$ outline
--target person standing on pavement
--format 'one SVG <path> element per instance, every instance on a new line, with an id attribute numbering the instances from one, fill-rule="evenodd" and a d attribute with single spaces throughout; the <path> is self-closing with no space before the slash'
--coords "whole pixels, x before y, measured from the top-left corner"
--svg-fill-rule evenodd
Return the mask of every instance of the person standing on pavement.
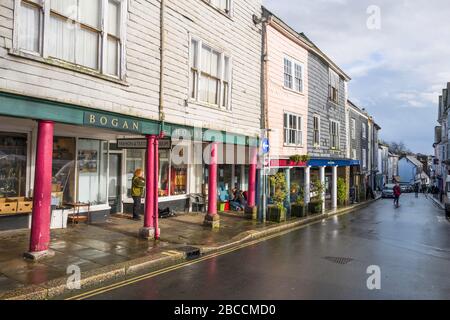
<path id="1" fill-rule="evenodd" d="M 141 207 L 141 200 L 144 194 L 145 181 L 144 174 L 142 169 L 137 169 L 134 174 L 133 178 L 132 179 L 132 184 L 131 193 L 133 200 L 134 203 L 133 208 L 133 220 L 141 220 L 139 212 Z"/>
<path id="2" fill-rule="evenodd" d="M 418 198 L 419 190 L 419 185 L 416 183 L 414 187 L 415 193 L 415 197 Z"/>
<path id="3" fill-rule="evenodd" d="M 396 183 L 393 189 L 394 195 L 394 205 L 397 207 L 399 207 L 399 201 L 401 194 L 401 189 L 399 184 L 397 183 Z"/>

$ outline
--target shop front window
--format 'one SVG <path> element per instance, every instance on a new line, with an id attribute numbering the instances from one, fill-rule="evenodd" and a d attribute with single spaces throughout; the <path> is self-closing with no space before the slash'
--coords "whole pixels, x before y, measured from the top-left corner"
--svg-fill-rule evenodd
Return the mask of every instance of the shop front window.
<path id="1" fill-rule="evenodd" d="M 187 164 L 181 164 L 177 165 L 172 162 L 171 154 L 171 150 L 159 150 L 159 196 L 162 197 L 172 196 L 183 195 L 187 193 Z M 184 157 L 180 153 L 179 157 Z M 179 151 L 182 153 L 183 151 Z"/>
<path id="2" fill-rule="evenodd" d="M 135 170 L 140 169 L 144 170 L 145 158 L 145 150 L 132 150 L 130 149 L 126 151 L 126 170 L 127 180 L 126 184 L 127 190 L 127 197 L 131 199 L 131 192 L 132 180 Z"/>
<path id="3" fill-rule="evenodd" d="M 89 202 L 93 205 L 107 204 L 107 183 L 108 149 L 108 143 L 104 141 L 87 139 L 78 139 L 78 200 L 85 203 Z"/>
<path id="4" fill-rule="evenodd" d="M 187 193 L 187 166 L 185 165 L 180 165 L 178 166 L 172 165 L 171 195 L 183 195 Z"/>
<path id="5" fill-rule="evenodd" d="M 169 196 L 169 184 L 170 178 L 169 178 L 170 156 L 170 150 L 159 150 L 159 187 L 158 191 L 160 197 L 165 197 Z"/>
<path id="6" fill-rule="evenodd" d="M 5 133 L 0 133 L 0 198 L 17 197 L 21 197 L 25 196 L 26 190 L 26 177 L 27 155 L 27 134 Z"/>
<path id="7" fill-rule="evenodd" d="M 53 147 L 52 183 L 52 205 L 60 206 L 64 203 L 70 203 L 74 202 L 75 196 L 75 166 L 76 144 L 76 138 L 55 137 Z"/>

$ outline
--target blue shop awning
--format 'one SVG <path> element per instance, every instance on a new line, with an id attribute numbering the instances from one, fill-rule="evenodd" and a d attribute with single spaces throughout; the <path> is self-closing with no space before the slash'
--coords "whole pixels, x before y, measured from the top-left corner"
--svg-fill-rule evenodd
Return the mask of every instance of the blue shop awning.
<path id="1" fill-rule="evenodd" d="M 308 166 L 313 167 L 321 167 L 326 166 L 324 167 L 335 166 L 341 167 L 352 166 L 360 166 L 360 162 L 359 160 L 345 159 L 310 159 L 312 160 L 308 161 Z"/>

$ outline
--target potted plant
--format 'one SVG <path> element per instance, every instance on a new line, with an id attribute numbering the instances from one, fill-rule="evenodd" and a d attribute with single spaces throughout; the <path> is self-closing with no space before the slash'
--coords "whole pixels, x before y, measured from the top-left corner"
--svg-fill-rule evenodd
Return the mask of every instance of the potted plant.
<path id="1" fill-rule="evenodd" d="M 337 197 L 339 205 L 341 205 L 342 206 L 347 204 L 348 202 L 349 189 L 344 178 L 338 178 L 337 185 Z"/>
<path id="2" fill-rule="evenodd" d="M 309 161 L 310 160 L 310 156 L 306 155 L 301 155 L 297 154 L 290 157 L 289 160 L 293 163 L 305 163 Z"/>
<path id="3" fill-rule="evenodd" d="M 270 183 L 274 189 L 274 193 L 272 198 L 274 204 L 268 206 L 268 215 L 267 220 L 274 222 L 282 222 L 286 220 L 286 208 L 284 207 L 284 203 L 287 197 L 286 186 L 286 180 L 284 172 L 280 172 L 275 175 L 270 177 Z"/>
<path id="4" fill-rule="evenodd" d="M 314 195 L 311 199 L 311 200 L 308 206 L 308 209 L 311 214 L 315 214 L 322 213 L 323 209 L 323 204 L 322 195 L 325 189 L 325 185 L 320 182 L 321 181 L 317 179 L 312 182 L 312 190 L 311 190 Z"/>
<path id="5" fill-rule="evenodd" d="M 294 183 L 291 188 L 291 216 L 293 217 L 297 217 L 301 218 L 306 216 L 306 212 L 304 202 L 304 193 L 302 188 L 300 188 L 298 184 Z"/>

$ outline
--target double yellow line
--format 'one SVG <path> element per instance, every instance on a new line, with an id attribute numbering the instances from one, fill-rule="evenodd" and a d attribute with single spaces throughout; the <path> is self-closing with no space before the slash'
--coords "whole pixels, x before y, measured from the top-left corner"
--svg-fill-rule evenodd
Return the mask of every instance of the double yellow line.
<path id="1" fill-rule="evenodd" d="M 292 232 L 320 222 L 323 220 L 319 220 L 303 225 L 269 236 L 246 243 L 212 254 L 210 254 L 192 261 L 185 262 L 149 273 L 118 282 L 113 284 L 96 289 L 65 299 L 66 300 L 82 300 L 86 299 L 123 287 L 148 279 L 173 271 L 186 267 L 194 265 L 204 261 L 236 251 L 274 238 L 279 237 Z M 178 254 L 180 253 L 172 250 L 166 252 L 170 254 Z"/>

